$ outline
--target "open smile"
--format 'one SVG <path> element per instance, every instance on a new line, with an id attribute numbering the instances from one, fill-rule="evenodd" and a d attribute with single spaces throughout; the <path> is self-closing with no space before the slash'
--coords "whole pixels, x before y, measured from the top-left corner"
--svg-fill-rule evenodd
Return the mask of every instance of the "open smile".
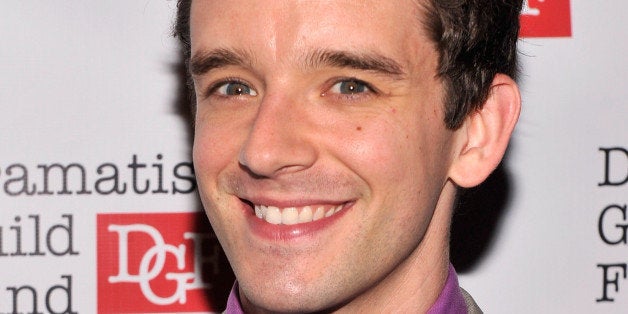
<path id="1" fill-rule="evenodd" d="M 344 208 L 344 204 L 335 206 L 331 205 L 319 205 L 296 207 L 286 207 L 282 208 L 274 206 L 258 205 L 253 205 L 255 214 L 258 218 L 262 219 L 271 224 L 277 224 L 290 225 L 310 222 L 319 220 L 323 218 L 332 216 L 340 211 Z"/>
<path id="2" fill-rule="evenodd" d="M 300 204 L 286 204 L 280 205 L 279 202 L 265 201 L 261 201 L 254 202 L 244 199 L 240 199 L 245 206 L 247 212 L 249 213 L 248 218 L 249 224 L 255 233 L 265 238 L 274 239 L 289 239 L 307 234 L 311 234 L 327 227 L 334 223 L 338 219 L 354 205 L 356 201 L 336 202 L 311 202 L 307 204 L 301 201 Z"/>

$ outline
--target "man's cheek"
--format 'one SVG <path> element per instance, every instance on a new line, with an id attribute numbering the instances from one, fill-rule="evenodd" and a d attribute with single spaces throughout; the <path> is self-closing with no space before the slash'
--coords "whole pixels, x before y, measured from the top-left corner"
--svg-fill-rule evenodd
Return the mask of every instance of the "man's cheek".
<path id="1" fill-rule="evenodd" d="M 394 129 L 387 128 L 385 129 L 374 129 L 374 131 L 366 133 L 359 138 L 354 140 L 348 147 L 348 151 L 346 152 L 353 161 L 348 165 L 357 171 L 361 171 L 378 172 L 382 175 L 399 178 L 407 170 L 400 162 L 405 161 L 407 153 L 410 143 L 400 141 L 398 134 Z M 420 156 L 416 156 L 417 160 Z"/>
<path id="2" fill-rule="evenodd" d="M 234 140 L 222 132 L 220 132 L 214 128 L 197 128 L 194 141 L 193 152 L 193 158 L 196 170 L 214 172 L 212 171 L 223 167 L 227 164 L 229 159 L 237 158 L 238 147 Z"/>

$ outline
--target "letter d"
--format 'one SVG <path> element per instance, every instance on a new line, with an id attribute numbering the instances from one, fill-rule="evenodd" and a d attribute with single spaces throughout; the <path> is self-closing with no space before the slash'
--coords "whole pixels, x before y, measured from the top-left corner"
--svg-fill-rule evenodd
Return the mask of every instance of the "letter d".
<path id="1" fill-rule="evenodd" d="M 611 167 L 611 153 L 614 152 L 621 155 L 622 152 L 626 160 L 626 164 L 628 165 L 628 150 L 620 147 L 612 147 L 610 148 L 599 148 L 600 151 L 604 152 L 605 157 L 604 168 L 604 181 L 598 184 L 598 186 L 619 186 L 624 184 L 628 182 L 628 166 L 624 167 L 624 177 L 621 181 L 618 179 L 614 181 L 610 179 Z M 621 167 L 620 166 L 617 171 L 621 171 Z"/>
<path id="2" fill-rule="evenodd" d="M 154 242 L 154 247 L 163 248 L 165 244 L 164 240 L 158 230 L 151 226 L 142 224 L 120 225 L 112 225 L 114 224 L 108 226 L 108 231 L 118 233 L 118 275 L 108 277 L 110 283 L 125 282 L 139 282 L 142 280 L 146 280 L 146 278 L 140 278 L 140 274 L 134 275 L 129 274 L 128 269 L 128 234 L 132 232 L 141 232 L 150 236 Z M 159 254 L 156 254 L 156 260 L 153 269 L 147 273 L 150 279 L 156 277 L 161 270 L 165 261 L 165 254 L 162 249 Z"/>
<path id="3" fill-rule="evenodd" d="M 76 312 L 72 311 L 72 276 L 68 275 L 62 275 L 61 278 L 65 278 L 67 281 L 67 286 L 57 285 L 53 286 L 47 291 L 45 299 L 46 303 L 46 307 L 49 313 L 56 314 L 79 314 Z M 56 290 L 60 290 L 61 293 L 65 293 L 66 299 L 66 308 L 62 311 L 54 311 L 51 307 L 51 300 L 50 300 L 52 293 Z"/>
<path id="4" fill-rule="evenodd" d="M 73 215 L 65 214 L 61 217 L 67 218 L 68 222 L 67 226 L 61 224 L 57 224 L 51 227 L 47 232 L 46 238 L 46 242 L 48 249 L 53 255 L 57 256 L 61 256 L 69 254 L 70 255 L 78 255 L 78 252 L 73 250 Z M 56 233 L 57 230 L 61 231 L 65 231 L 67 234 L 68 242 L 68 246 L 63 251 L 59 250 L 59 251 L 55 250 L 52 246 L 52 236 L 54 231 Z"/>

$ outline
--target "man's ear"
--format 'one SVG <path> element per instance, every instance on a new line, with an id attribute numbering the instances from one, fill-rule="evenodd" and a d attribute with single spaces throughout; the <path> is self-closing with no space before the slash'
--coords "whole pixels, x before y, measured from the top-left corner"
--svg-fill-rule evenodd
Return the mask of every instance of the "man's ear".
<path id="1" fill-rule="evenodd" d="M 483 182 L 498 165 L 502 158 L 508 145 L 509 140 L 520 113 L 521 101 L 518 85 L 509 76 L 502 74 L 497 74 L 492 82 L 487 100 L 481 108 L 469 114 L 460 129 L 456 131 L 456 140 L 454 160 L 449 170 L 449 178 L 459 186 L 468 188 L 478 185 Z"/>

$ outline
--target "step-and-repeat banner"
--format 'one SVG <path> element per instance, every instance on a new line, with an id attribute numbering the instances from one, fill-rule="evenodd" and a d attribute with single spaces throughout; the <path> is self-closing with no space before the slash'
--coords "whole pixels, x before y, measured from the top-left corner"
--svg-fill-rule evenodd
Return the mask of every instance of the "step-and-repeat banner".
<path id="1" fill-rule="evenodd" d="M 191 134 L 183 70 L 176 40 L 170 37 L 176 1 L 18 1 L 1 3 L 0 20 L 0 313 L 87 313 L 206 312 L 222 308 L 234 278 L 198 202 L 190 151 Z M 522 13 L 521 64 L 522 114 L 505 162 L 483 186 L 466 193 L 461 203 L 467 205 L 456 214 L 452 239 L 452 257 L 464 285 L 487 313 L 625 313 L 628 306 L 628 91 L 626 76 L 628 72 L 628 2 L 607 1 L 528 0 Z"/>

